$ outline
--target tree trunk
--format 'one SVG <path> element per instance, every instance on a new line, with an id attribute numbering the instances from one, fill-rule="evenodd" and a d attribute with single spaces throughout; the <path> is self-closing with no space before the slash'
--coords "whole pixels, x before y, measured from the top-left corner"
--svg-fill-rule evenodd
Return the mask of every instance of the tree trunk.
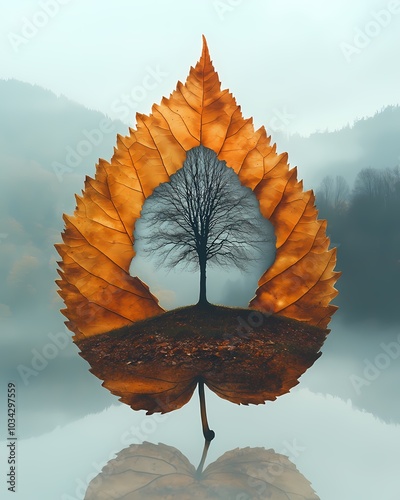
<path id="1" fill-rule="evenodd" d="M 205 256 L 201 255 L 199 256 L 200 278 L 200 288 L 198 305 L 207 305 L 208 303 L 206 293 L 206 264 L 207 262 Z"/>

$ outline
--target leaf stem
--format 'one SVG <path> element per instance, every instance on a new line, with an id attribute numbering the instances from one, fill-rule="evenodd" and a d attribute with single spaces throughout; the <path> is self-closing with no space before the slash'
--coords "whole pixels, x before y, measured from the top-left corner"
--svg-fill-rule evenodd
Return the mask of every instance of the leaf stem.
<path id="1" fill-rule="evenodd" d="M 204 388 L 204 380 L 200 377 L 198 384 L 199 395 L 200 403 L 200 410 L 202 423 L 203 433 L 206 442 L 210 442 L 214 439 L 215 435 L 214 431 L 210 430 L 207 419 Z"/>
<path id="2" fill-rule="evenodd" d="M 203 451 L 200 463 L 199 464 L 195 474 L 197 479 L 201 479 L 200 478 L 202 474 L 204 465 L 207 455 L 208 451 L 211 441 L 206 439 L 204 445 Z"/>

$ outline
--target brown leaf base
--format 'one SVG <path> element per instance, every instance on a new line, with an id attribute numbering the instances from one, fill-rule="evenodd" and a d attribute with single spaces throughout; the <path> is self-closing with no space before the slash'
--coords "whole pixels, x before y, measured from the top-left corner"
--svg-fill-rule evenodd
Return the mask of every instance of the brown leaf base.
<path id="1" fill-rule="evenodd" d="M 180 408 L 189 401 L 199 380 L 203 380 L 206 385 L 219 396 L 237 404 L 261 404 L 287 392 L 298 383 L 298 379 L 321 355 L 320 350 L 329 331 L 295 320 L 275 315 L 267 316 L 253 310 L 210 305 L 206 307 L 190 306 L 174 310 L 120 329 L 75 342 L 81 350 L 81 356 L 91 364 L 91 372 L 104 381 L 103 385 L 135 410 L 147 410 L 148 414 L 155 412 L 165 413 Z"/>

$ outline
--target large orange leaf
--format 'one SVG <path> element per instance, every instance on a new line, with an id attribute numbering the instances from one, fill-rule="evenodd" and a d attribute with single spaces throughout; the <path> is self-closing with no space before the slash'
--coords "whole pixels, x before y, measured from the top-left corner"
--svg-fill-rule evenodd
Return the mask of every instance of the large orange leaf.
<path id="1" fill-rule="evenodd" d="M 118 136 L 116 149 L 110 163 L 101 160 L 97 168 L 95 179 L 87 178 L 82 197 L 77 197 L 77 207 L 72 217 L 65 216 L 66 229 L 63 234 L 63 244 L 56 246 L 62 258 L 59 284 L 66 308 L 63 312 L 69 320 L 68 325 L 78 339 L 102 333 L 163 312 L 157 300 L 139 278 L 129 276 L 129 265 L 134 255 L 133 244 L 133 229 L 145 200 L 160 183 L 168 181 L 171 174 L 181 167 L 188 150 L 201 144 L 215 151 L 238 175 L 243 185 L 252 188 L 259 201 L 262 214 L 273 223 L 277 240 L 276 262 L 259 278 L 259 286 L 250 304 L 251 308 L 278 314 L 325 328 L 336 308 L 329 303 L 337 293 L 334 286 L 339 274 L 333 271 L 336 261 L 335 249 L 329 250 L 325 221 L 318 220 L 312 191 L 303 191 L 302 183 L 297 181 L 296 168 L 290 169 L 287 160 L 287 154 L 277 154 L 263 127 L 255 131 L 251 119 L 244 119 L 235 100 L 228 90 L 222 90 L 218 76 L 212 65 L 205 39 L 202 55 L 196 66 L 192 68 L 185 84 L 179 82 L 175 91 L 159 105 L 153 105 L 151 116 L 137 114 L 137 128 L 127 137 Z"/>
<path id="2" fill-rule="evenodd" d="M 77 206 L 73 216 L 65 216 L 66 229 L 63 234 L 63 244 L 56 245 L 61 257 L 59 287 L 66 306 L 67 325 L 75 334 L 74 340 L 91 366 L 91 371 L 104 381 L 103 385 L 134 409 L 168 412 L 181 407 L 189 400 L 197 384 L 202 388 L 204 383 L 219 396 L 235 403 L 259 404 L 288 392 L 318 357 L 328 331 L 326 327 L 336 307 L 329 304 L 337 293 L 334 286 L 339 274 L 333 271 L 336 261 L 335 249 L 329 250 L 329 240 L 326 235 L 326 222 L 318 220 L 312 191 L 304 192 L 295 168 L 290 169 L 286 153 L 278 155 L 263 127 L 255 131 L 251 119 L 244 119 L 236 102 L 228 90 L 222 90 L 204 39 L 202 56 L 190 73 L 185 84 L 179 83 L 170 97 L 153 106 L 151 116 L 137 114 L 137 127 L 126 137 L 118 136 L 116 149 L 110 163 L 100 160 L 94 179 L 87 178 L 82 196 L 77 197 Z M 277 249 L 275 263 L 259 278 L 259 286 L 247 310 L 240 310 L 210 306 L 207 313 L 195 307 L 165 312 L 140 278 L 129 276 L 129 267 L 134 254 L 133 230 L 145 200 L 161 182 L 166 182 L 182 166 L 188 151 L 200 144 L 211 149 L 235 171 L 243 184 L 253 190 L 259 202 L 262 214 L 271 221 L 275 229 Z M 241 332 L 236 323 L 249 313 L 262 315 L 263 323 L 257 332 Z"/>

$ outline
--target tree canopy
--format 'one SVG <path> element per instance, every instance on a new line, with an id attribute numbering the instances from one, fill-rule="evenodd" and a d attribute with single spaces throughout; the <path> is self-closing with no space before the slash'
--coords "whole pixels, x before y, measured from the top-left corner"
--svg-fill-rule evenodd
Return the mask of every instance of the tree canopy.
<path id="1" fill-rule="evenodd" d="M 142 241 L 145 256 L 155 255 L 157 266 L 162 265 L 170 269 L 180 265 L 200 270 L 200 285 L 199 304 L 206 304 L 206 263 L 222 266 L 235 266 L 244 271 L 251 261 L 260 257 L 260 244 L 270 240 L 268 221 L 262 217 L 257 200 L 251 190 L 242 186 L 236 173 L 217 157 L 216 152 L 201 145 L 188 151 L 183 166 L 166 182 L 157 187 L 152 195 L 145 203 L 142 211 L 138 236 Z"/>

